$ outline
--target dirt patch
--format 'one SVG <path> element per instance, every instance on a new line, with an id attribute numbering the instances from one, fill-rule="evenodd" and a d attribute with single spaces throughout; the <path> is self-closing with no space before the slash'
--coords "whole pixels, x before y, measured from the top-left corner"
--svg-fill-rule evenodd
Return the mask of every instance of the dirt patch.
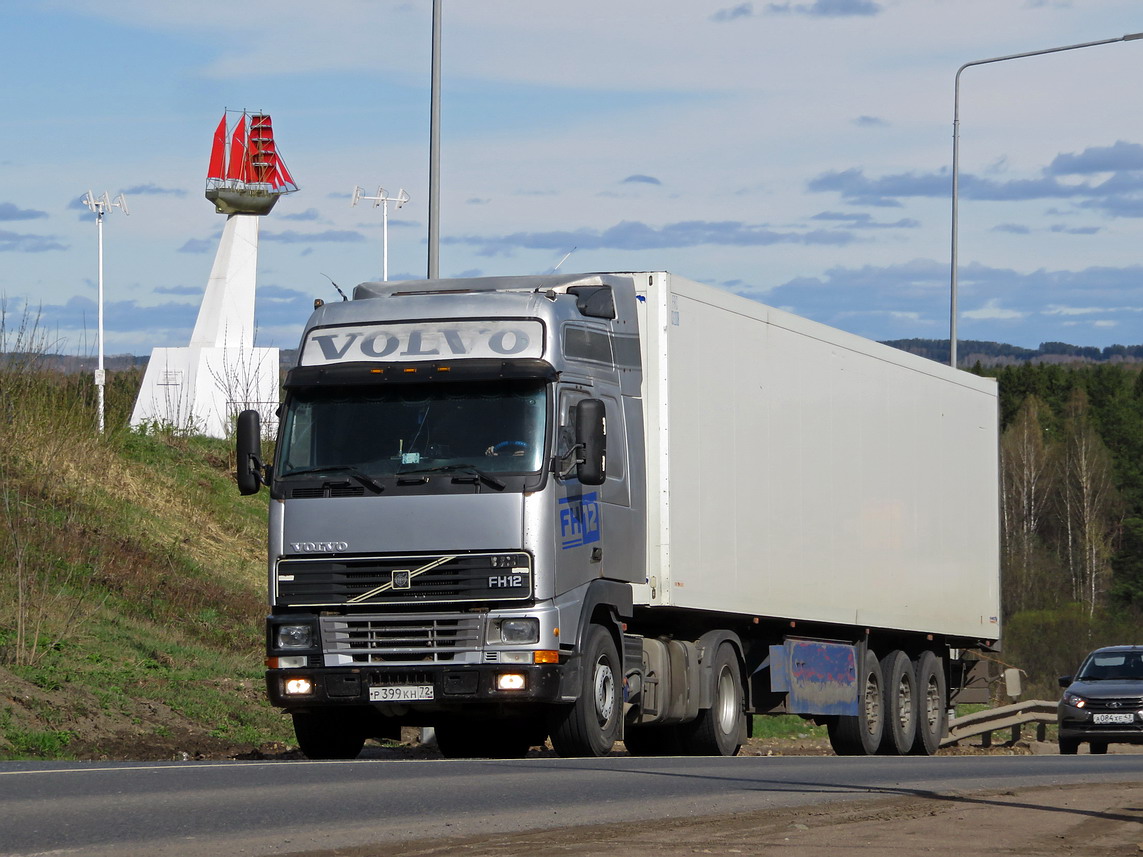
<path id="1" fill-rule="evenodd" d="M 835 854 L 872 857 L 894 854 L 939 857 L 1114 857 L 1143 852 L 1143 785 L 1130 783 L 1117 785 L 1081 785 L 833 803 L 820 806 L 668 820 L 642 825 L 612 824 L 528 833 L 425 840 L 383 847 L 387 857 L 431 857 L 462 854 L 468 857 L 531 857 L 536 854 L 559 854 L 568 857 L 614 854 L 690 857 L 697 854 L 808 857 Z M 308 857 L 371 857 L 379 852 L 377 846 L 303 852 Z"/>

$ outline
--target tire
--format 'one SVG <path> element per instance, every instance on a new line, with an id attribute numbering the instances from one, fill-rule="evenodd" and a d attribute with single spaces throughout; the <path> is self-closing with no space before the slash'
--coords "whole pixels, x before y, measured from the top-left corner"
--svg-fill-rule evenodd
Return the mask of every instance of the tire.
<path id="1" fill-rule="evenodd" d="M 360 754 L 366 738 L 355 712 L 323 712 L 297 712 L 292 715 L 295 734 L 301 752 L 310 760 L 343 760 L 354 759 Z"/>
<path id="2" fill-rule="evenodd" d="M 879 752 L 884 755 L 910 755 L 916 737 L 918 714 L 918 698 L 915 672 L 913 662 L 903 651 L 893 650 L 880 661 L 885 687 L 885 723 Z"/>
<path id="3" fill-rule="evenodd" d="M 933 755 L 939 750 L 941 741 L 947 732 L 947 699 L 945 671 L 942 659 L 932 651 L 926 650 L 920 654 L 914 666 L 917 703 L 917 722 L 916 733 L 911 751 L 913 755 Z"/>
<path id="4" fill-rule="evenodd" d="M 1107 754 L 1108 750 L 1108 742 L 1102 741 L 1089 741 L 1089 753 L 1095 755 Z"/>
<path id="5" fill-rule="evenodd" d="M 708 709 L 700 710 L 696 719 L 679 727 L 683 750 L 689 755 L 704 756 L 736 756 L 741 746 L 740 736 L 744 733 L 744 698 L 739 661 L 733 645 L 724 642 L 717 649 L 710 673 L 712 683 L 711 692 L 712 706 Z"/>
<path id="6" fill-rule="evenodd" d="M 677 726 L 652 726 L 629 726 L 625 728 L 623 743 L 629 754 L 633 756 L 679 756 L 684 754 L 683 746 Z"/>
<path id="7" fill-rule="evenodd" d="M 858 714 L 841 716 L 831 719 L 828 725 L 828 732 L 831 745 L 837 755 L 875 755 L 879 749 L 884 727 L 884 702 L 883 679 L 878 659 L 873 652 L 866 650 L 863 656 L 858 674 L 859 688 Z"/>
<path id="8" fill-rule="evenodd" d="M 513 759 L 525 757 L 532 744 L 527 730 L 516 721 L 500 722 L 472 721 L 440 724 L 435 729 L 438 749 L 445 758 L 470 758 Z"/>
<path id="9" fill-rule="evenodd" d="M 1058 738 L 1059 753 L 1062 755 L 1073 755 L 1077 754 L 1080 742 L 1075 739 Z"/>
<path id="10" fill-rule="evenodd" d="M 549 731 L 553 747 L 558 755 L 565 757 L 594 757 L 609 754 L 618 736 L 622 713 L 622 669 L 615 643 L 610 633 L 600 625 L 590 624 L 586 632 L 582 657 L 581 681 L 579 698 L 573 704 L 560 706 L 552 712 Z"/>

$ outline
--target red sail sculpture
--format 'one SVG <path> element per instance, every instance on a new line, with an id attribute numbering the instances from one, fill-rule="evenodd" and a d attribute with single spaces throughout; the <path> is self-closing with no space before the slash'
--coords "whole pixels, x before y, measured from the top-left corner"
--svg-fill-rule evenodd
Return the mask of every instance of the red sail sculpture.
<path id="1" fill-rule="evenodd" d="M 228 128 L 227 113 L 223 116 L 215 131 L 207 178 L 206 197 L 214 203 L 218 212 L 229 214 L 267 214 L 280 196 L 298 190 L 297 186 L 277 151 L 270 115 L 264 114 L 247 114 L 244 110 L 232 129 Z"/>

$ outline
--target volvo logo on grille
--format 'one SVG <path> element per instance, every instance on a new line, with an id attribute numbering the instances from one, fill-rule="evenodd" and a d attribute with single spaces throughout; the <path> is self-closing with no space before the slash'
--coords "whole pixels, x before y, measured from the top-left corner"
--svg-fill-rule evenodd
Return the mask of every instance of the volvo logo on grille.
<path id="1" fill-rule="evenodd" d="M 394 570 L 391 574 L 391 584 L 393 589 L 411 589 L 411 571 L 407 569 L 403 570 Z"/>
<path id="2" fill-rule="evenodd" d="M 349 547 L 348 542 L 340 541 L 320 541 L 318 542 L 304 542 L 290 543 L 294 551 L 298 553 L 319 553 L 342 552 L 347 551 Z"/>

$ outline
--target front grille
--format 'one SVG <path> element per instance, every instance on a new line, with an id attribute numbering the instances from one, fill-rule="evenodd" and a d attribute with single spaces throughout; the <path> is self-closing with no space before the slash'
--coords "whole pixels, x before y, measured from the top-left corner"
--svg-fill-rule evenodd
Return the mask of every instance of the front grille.
<path id="1" fill-rule="evenodd" d="M 484 615 L 467 615 L 459 617 L 453 615 L 417 614 L 380 617 L 322 617 L 320 621 L 322 643 L 326 666 L 365 664 L 464 663 L 478 660 L 484 633 Z"/>
<path id="2" fill-rule="evenodd" d="M 297 499 L 312 498 L 364 496 L 364 488 L 346 483 L 328 484 L 318 487 L 302 487 L 293 489 L 290 493 L 290 497 Z"/>
<path id="3" fill-rule="evenodd" d="M 532 597 L 532 569 L 530 556 L 522 552 L 503 553 L 470 553 L 341 558 L 287 558 L 277 562 L 277 604 L 285 606 L 339 606 L 480 601 L 519 601 Z"/>
<path id="4" fill-rule="evenodd" d="M 1143 710 L 1143 698 L 1137 697 L 1127 697 L 1125 698 L 1089 698 L 1085 707 L 1086 711 L 1092 712 L 1125 713 Z"/>

